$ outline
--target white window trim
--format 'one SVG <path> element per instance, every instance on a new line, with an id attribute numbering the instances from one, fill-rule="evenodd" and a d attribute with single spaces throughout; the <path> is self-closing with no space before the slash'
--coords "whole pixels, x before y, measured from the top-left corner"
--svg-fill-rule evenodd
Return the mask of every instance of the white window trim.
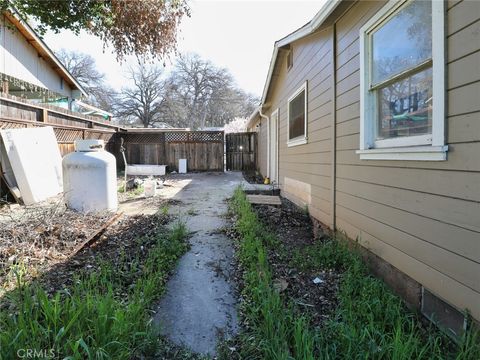
<path id="1" fill-rule="evenodd" d="M 442 161 L 447 159 L 446 153 L 449 147 L 445 145 L 445 33 L 445 8 L 444 1 L 432 0 L 432 48 L 433 98 L 432 135 L 415 136 L 380 140 L 375 141 L 376 111 L 376 103 L 375 94 L 368 89 L 370 72 L 370 58 L 369 33 L 378 26 L 401 7 L 411 0 L 391 0 L 360 29 L 360 71 L 363 75 L 360 79 L 360 148 L 357 152 L 363 160 L 408 160 L 431 161 Z"/>
<path id="2" fill-rule="evenodd" d="M 288 118 L 287 129 L 287 146 L 289 147 L 307 144 L 308 140 L 307 132 L 308 116 L 308 91 L 307 80 L 288 98 L 287 105 L 287 114 Z M 296 137 L 297 138 L 290 139 L 290 135 L 289 131 L 290 127 L 290 102 L 299 95 L 303 91 L 305 91 L 305 95 L 304 100 L 305 101 L 304 108 L 305 113 L 304 120 L 304 135 Z"/>

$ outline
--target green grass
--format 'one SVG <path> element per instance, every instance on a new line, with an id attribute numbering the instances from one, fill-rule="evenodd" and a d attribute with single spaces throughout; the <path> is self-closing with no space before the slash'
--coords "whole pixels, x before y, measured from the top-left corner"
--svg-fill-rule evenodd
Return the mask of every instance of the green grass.
<path id="1" fill-rule="evenodd" d="M 271 234 L 267 232 L 251 208 L 242 191 L 238 188 L 231 203 L 232 210 L 238 215 L 236 228 L 242 238 L 239 257 L 242 266 L 245 270 L 243 295 L 245 299 L 242 310 L 249 327 L 240 340 L 242 344 L 241 358 L 270 359 L 313 359 L 313 347 L 314 335 L 305 325 L 307 321 L 302 317 L 295 317 L 292 306 L 286 307 L 278 292 L 272 287 L 272 278 L 268 262 L 266 246 L 275 246 L 279 241 Z"/>
<path id="2" fill-rule="evenodd" d="M 53 351 L 56 358 L 79 359 L 127 359 L 144 354 L 156 354 L 160 341 L 155 329 L 149 322 L 150 316 L 148 309 L 164 290 L 167 277 L 177 260 L 186 250 L 187 246 L 185 241 L 187 234 L 185 226 L 178 222 L 171 230 L 157 233 L 146 258 L 139 255 L 132 259 L 125 256 L 113 263 L 108 258 L 100 261 L 99 271 L 88 274 L 82 274 L 77 278 L 72 287 L 48 296 L 39 284 L 19 284 L 18 288 L 9 294 L 8 302 L 10 307 L 0 312 L 0 359 L 15 359 L 20 349 L 34 349 L 38 351 Z"/>
<path id="3" fill-rule="evenodd" d="M 292 266 L 303 271 L 316 271 L 335 269 L 343 274 L 338 295 L 339 305 L 333 316 L 322 328 L 313 329 L 309 324 L 309 319 L 273 289 L 266 248 L 273 246 L 278 247 L 278 243 L 258 219 L 241 190 L 237 189 L 230 206 L 237 216 L 236 228 L 241 236 L 240 261 L 245 271 L 243 313 L 248 327 L 239 340 L 241 344 L 240 358 L 273 359 L 449 359 L 478 359 L 480 348 L 478 333 L 469 330 L 460 341 L 460 345 L 455 344 L 445 335 L 435 328 L 426 329 L 421 326 L 417 315 L 409 311 L 401 299 L 393 294 L 381 281 L 371 276 L 357 251 L 349 249 L 345 242 L 332 239 L 303 248 L 293 255 Z"/>
<path id="4" fill-rule="evenodd" d="M 141 185 L 133 189 L 127 191 L 126 194 L 131 197 L 139 196 L 140 195 L 144 193 L 144 185 Z M 120 185 L 122 186 L 118 187 L 118 192 L 121 193 L 125 193 L 125 187 L 124 185 Z"/>

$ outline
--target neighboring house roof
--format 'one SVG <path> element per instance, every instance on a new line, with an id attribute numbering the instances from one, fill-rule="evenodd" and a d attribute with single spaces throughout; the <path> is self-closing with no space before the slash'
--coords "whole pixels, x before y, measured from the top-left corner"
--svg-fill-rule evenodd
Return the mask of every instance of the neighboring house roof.
<path id="1" fill-rule="evenodd" d="M 94 106 L 91 105 L 78 100 L 77 99 L 74 103 L 80 107 L 87 109 L 87 111 L 83 111 L 81 112 L 85 115 L 94 115 L 107 116 L 112 119 L 114 115 L 111 113 Z"/>
<path id="2" fill-rule="evenodd" d="M 150 128 L 136 127 L 138 128 L 130 127 L 125 127 L 123 130 L 130 133 L 147 133 L 151 132 L 152 133 L 161 132 L 165 132 L 186 131 L 191 131 L 191 129 L 189 128 L 172 128 L 174 127 L 168 128 Z"/>
<path id="3" fill-rule="evenodd" d="M 265 103 L 272 79 L 273 74 L 279 53 L 279 49 L 295 41 L 305 37 L 311 34 L 318 29 L 333 12 L 342 1 L 343 0 L 328 0 L 311 20 L 311 21 L 287 36 L 275 42 L 265 85 L 262 94 L 260 106 L 261 106 Z M 247 127 L 250 127 L 259 113 L 259 109 L 256 109 L 251 115 L 247 123 Z"/>
<path id="4" fill-rule="evenodd" d="M 10 11 L 5 11 L 3 15 L 13 24 L 26 39 L 31 46 L 33 46 L 38 53 L 56 72 L 73 90 L 79 90 L 84 96 L 88 95 L 84 88 L 80 84 L 58 59 L 53 52 L 36 33 L 27 22 L 23 20 L 18 13 L 14 9 L 10 9 Z"/>

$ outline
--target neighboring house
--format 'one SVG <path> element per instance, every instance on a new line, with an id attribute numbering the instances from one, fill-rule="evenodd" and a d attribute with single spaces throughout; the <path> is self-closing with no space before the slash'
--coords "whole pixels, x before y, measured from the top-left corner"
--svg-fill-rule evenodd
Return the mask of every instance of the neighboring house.
<path id="1" fill-rule="evenodd" d="M 83 102 L 79 100 L 75 100 L 72 105 L 71 110 L 81 113 L 81 114 L 90 116 L 95 117 L 101 120 L 105 120 L 112 121 L 114 115 L 111 113 L 91 105 Z"/>
<path id="2" fill-rule="evenodd" d="M 14 12 L 6 12 L 0 15 L 0 94 L 5 93 L 15 96 L 24 98 L 37 103 L 47 103 L 70 109 L 73 100 L 88 95 L 78 82 L 59 61 L 54 54 L 28 24 L 22 20 Z"/>
<path id="3" fill-rule="evenodd" d="M 258 156 L 259 172 L 279 183 L 284 196 L 307 209 L 312 217 L 331 228 L 342 231 L 369 250 L 373 270 L 384 277 L 389 284 L 411 304 L 457 332 L 465 323 L 461 312 L 467 308 L 475 319 L 480 320 L 480 1 L 425 1 L 421 0 L 363 1 L 330 0 L 306 26 L 276 42 L 262 98 L 261 108 L 253 113 L 248 123 L 249 130 L 258 132 L 259 152 Z"/>

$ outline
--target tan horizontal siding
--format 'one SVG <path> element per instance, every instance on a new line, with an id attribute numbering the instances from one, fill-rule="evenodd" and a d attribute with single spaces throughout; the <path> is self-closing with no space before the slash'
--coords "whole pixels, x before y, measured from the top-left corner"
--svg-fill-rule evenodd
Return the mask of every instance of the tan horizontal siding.
<path id="1" fill-rule="evenodd" d="M 275 87 L 270 96 L 271 105 L 269 113 L 279 108 L 279 177 L 282 189 L 285 177 L 305 183 L 311 184 L 309 198 L 311 202 L 308 206 L 312 213 L 324 222 L 331 223 L 331 159 L 332 145 L 330 128 L 332 124 L 331 109 L 332 94 L 331 89 L 332 79 L 331 62 L 332 58 L 330 30 L 319 32 L 293 43 L 293 67 L 287 72 L 284 58 L 279 66 L 279 72 Z M 288 121 L 288 98 L 306 81 L 308 82 L 307 132 L 308 144 L 291 147 L 287 147 Z M 301 201 L 292 194 L 284 194 L 292 200 L 300 203 Z"/>
<path id="2" fill-rule="evenodd" d="M 257 133 L 257 160 L 258 162 L 257 167 L 259 171 L 262 176 L 266 176 L 267 172 L 267 155 L 268 139 L 267 124 L 264 119 L 260 119 L 258 124 L 262 124 L 258 127 L 254 127 L 254 129 Z"/>
<path id="3" fill-rule="evenodd" d="M 448 91 L 448 116 L 452 116 L 474 112 L 480 112 L 480 82 L 477 82 L 460 87 Z M 480 26 L 479 28 L 479 40 L 480 38 Z"/>
<path id="4" fill-rule="evenodd" d="M 449 10 L 453 7 L 459 4 L 465 0 L 447 0 L 447 9 L 449 9 Z M 471 0 L 467 0 L 465 1 L 469 1 Z"/>
<path id="5" fill-rule="evenodd" d="M 450 63 L 447 68 L 448 82 L 447 80 L 448 89 L 451 89 L 475 82 L 480 82 L 480 49 L 479 51 Z"/>
<path id="6" fill-rule="evenodd" d="M 480 142 L 480 114 L 478 111 L 477 113 L 473 113 L 456 116 L 452 116 L 448 118 L 448 143 L 471 142 Z"/>
<path id="7" fill-rule="evenodd" d="M 480 215 L 480 150 L 479 134 L 480 124 L 479 42 L 476 12 L 480 6 L 460 3 L 451 4 L 452 17 L 448 16 L 448 79 L 448 139 L 449 146 L 448 161 L 442 162 L 398 161 L 362 161 L 355 152 L 359 147 L 360 117 L 359 94 L 359 29 L 384 4 L 375 2 L 357 2 L 336 25 L 339 36 L 337 40 L 336 129 L 336 211 L 337 228 L 345 230 L 352 239 L 359 236 L 363 245 L 449 302 L 460 308 L 470 308 L 477 318 L 480 313 Z M 450 285 L 450 290 L 439 287 L 438 280 Z"/>
<path id="8" fill-rule="evenodd" d="M 355 239 L 358 235 L 360 244 L 381 257 L 386 261 L 420 283 L 428 286 L 429 290 L 459 309 L 468 309 L 476 319 L 480 319 L 480 293 L 477 292 L 418 260 L 414 257 L 401 251 L 379 239 L 366 231 L 361 227 L 356 227 L 354 224 L 359 221 L 356 214 L 341 207 L 337 207 L 337 222 L 338 228 L 342 229 L 350 237 Z M 365 218 L 360 222 L 367 222 L 369 218 Z"/>
<path id="9" fill-rule="evenodd" d="M 337 190 L 343 192 L 359 197 L 370 199 L 376 203 L 382 204 L 420 216 L 441 222 L 456 227 L 467 229 L 475 233 L 480 233 L 480 203 L 478 202 L 452 198 L 451 197 L 420 192 L 406 189 L 392 188 L 392 186 L 360 182 L 353 180 L 337 178 Z M 452 250 L 467 257 L 472 257 L 473 260 L 480 262 L 480 234 L 471 234 L 460 237 L 457 241 L 452 243 L 449 238 L 443 246 L 447 248 L 452 247 Z"/>
<path id="10" fill-rule="evenodd" d="M 389 207 L 378 204 L 373 204 L 367 200 L 355 197 L 338 191 L 337 196 L 339 206 L 353 212 L 357 218 L 357 226 L 374 235 L 386 243 L 406 253 L 436 270 L 445 274 L 477 292 L 480 292 L 480 264 L 457 254 L 428 242 L 409 232 L 420 231 L 418 224 L 419 220 L 411 223 L 407 229 L 404 225 L 406 220 L 414 221 L 416 217 Z M 425 221 L 419 225 L 423 227 L 428 225 L 432 226 L 431 222 Z M 437 235 L 441 232 L 434 229 L 430 230 Z M 429 230 L 426 227 L 424 231 Z"/>
<path id="11" fill-rule="evenodd" d="M 381 166 L 376 166 L 367 164 L 363 165 L 357 165 L 341 164 L 340 162 L 346 154 L 351 154 L 351 150 L 342 152 L 337 152 L 337 158 L 339 162 L 337 165 L 337 177 L 374 184 L 387 185 L 400 189 L 404 188 L 409 190 L 467 200 L 480 202 L 480 172 L 449 171 L 411 168 L 393 167 L 394 162 L 383 163 Z"/>
<path id="12" fill-rule="evenodd" d="M 354 185 L 349 189 L 341 186 L 337 188 L 338 193 L 337 197 L 343 206 L 383 223 L 401 232 L 419 246 L 416 251 L 420 257 L 424 256 L 422 248 L 437 247 L 442 249 L 441 254 L 452 253 L 452 259 L 458 258 L 461 266 L 462 257 L 480 266 L 480 245 L 478 241 L 480 236 L 478 226 L 471 223 L 475 215 L 466 214 L 467 218 L 463 221 L 470 221 L 465 225 L 477 231 L 473 231 L 463 227 L 446 223 L 444 219 L 435 220 L 424 215 L 413 213 L 413 206 L 407 210 L 400 209 L 395 198 L 406 192 L 392 188 L 384 189 L 380 193 L 386 195 L 383 199 L 373 192 L 380 189 L 377 185 L 363 184 L 364 192 L 360 193 L 361 186 Z M 449 199 L 450 205 L 459 206 L 454 202 L 461 202 L 462 200 Z M 478 273 L 471 273 L 470 283 L 475 277 L 479 281 Z M 451 239 L 459 239 L 453 243 Z M 338 182 L 343 185 L 346 181 Z M 434 250 L 430 249 L 428 255 Z"/>
<path id="13" fill-rule="evenodd" d="M 451 35 L 447 39 L 447 60 L 449 63 L 453 61 L 473 53 L 479 50 L 480 19 L 476 21 L 476 22 Z M 479 6 L 477 0 L 474 5 Z M 462 4 L 457 5 L 461 6 Z"/>
<path id="14" fill-rule="evenodd" d="M 336 122 L 337 124 L 354 119 L 359 119 L 360 113 L 360 103 L 361 102 L 357 101 L 341 108 L 337 107 L 336 110 Z"/>
<path id="15" fill-rule="evenodd" d="M 476 4 L 477 0 L 469 0 L 467 1 L 463 1 L 456 6 L 452 8 L 448 11 L 447 23 L 448 35 L 450 35 L 457 32 L 480 19 L 480 7 Z"/>
<path id="16" fill-rule="evenodd" d="M 355 152 L 359 147 L 360 123 L 360 107 L 359 30 L 387 1 L 356 1 L 336 22 L 335 54 L 331 29 L 326 29 L 292 43 L 294 64 L 292 69 L 286 70 L 285 56 L 281 55 L 268 100 L 268 114 L 279 108 L 279 178 L 283 194 L 301 206 L 308 198 L 310 214 L 330 226 L 334 213 L 338 230 L 343 230 L 352 238 L 359 237 L 360 243 L 446 301 L 460 309 L 468 308 L 476 318 L 480 319 L 480 197 L 480 60 L 480 1 L 448 1 L 447 26 L 447 126 L 448 160 L 438 162 L 416 161 L 362 161 Z M 288 99 L 303 83 L 308 80 L 308 144 L 291 147 L 287 146 L 288 122 Z M 284 182 L 287 177 L 291 193 L 285 192 Z M 261 132 L 268 128 L 263 125 Z M 336 177 L 332 180 L 334 169 Z"/>
<path id="17" fill-rule="evenodd" d="M 459 171 L 480 172 L 480 158 L 478 155 L 480 152 L 480 142 L 472 142 L 449 143 L 448 161 L 434 161 L 430 162 L 418 161 L 392 161 L 388 162 L 384 161 L 365 160 L 361 160 L 355 152 L 359 147 L 359 135 L 348 135 L 337 138 L 337 150 L 340 154 L 337 160 L 338 164 L 346 164 L 370 166 L 380 166 L 426 169 L 435 169 L 451 171 Z M 473 129 L 477 127 L 474 116 L 472 125 Z M 345 151 L 350 149 L 350 152 Z M 476 118 L 478 120 L 478 113 Z"/>
<path id="18" fill-rule="evenodd" d="M 336 127 L 336 134 L 337 138 L 345 136 L 347 136 L 355 134 L 359 134 L 359 120 L 357 116 L 356 118 L 348 120 L 341 122 L 337 122 Z"/>

